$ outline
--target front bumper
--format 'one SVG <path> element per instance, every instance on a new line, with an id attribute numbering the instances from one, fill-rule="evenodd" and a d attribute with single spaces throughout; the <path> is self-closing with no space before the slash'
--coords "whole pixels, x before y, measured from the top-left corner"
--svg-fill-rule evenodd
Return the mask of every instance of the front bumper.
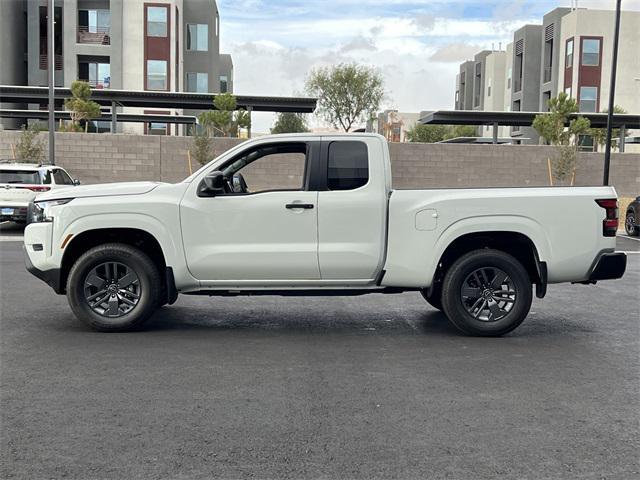
<path id="1" fill-rule="evenodd" d="M 25 259 L 25 264 L 27 271 L 46 283 L 58 294 L 63 294 L 64 290 L 60 283 L 60 269 L 41 270 L 34 266 L 27 252 L 26 246 L 23 246 L 23 251 Z"/>
<path id="2" fill-rule="evenodd" d="M 606 253 L 600 256 L 592 268 L 589 277 L 589 282 L 593 282 L 601 280 L 617 279 L 622 277 L 626 269 L 627 255 L 618 251 L 614 253 Z"/>
<path id="3" fill-rule="evenodd" d="M 8 205 L 0 204 L 0 221 L 10 221 L 26 223 L 28 215 L 28 207 L 23 205 Z"/>

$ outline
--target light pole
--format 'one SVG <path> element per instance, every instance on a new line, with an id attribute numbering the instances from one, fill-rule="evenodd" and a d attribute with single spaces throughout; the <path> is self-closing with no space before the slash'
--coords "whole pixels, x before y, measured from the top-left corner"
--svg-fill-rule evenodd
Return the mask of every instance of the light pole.
<path id="1" fill-rule="evenodd" d="M 615 24 L 611 75 L 610 80 L 609 101 L 607 117 L 606 138 L 604 162 L 604 166 L 603 185 L 609 185 L 609 177 L 611 148 L 612 126 L 613 117 L 616 76 L 620 24 L 621 8 L 621 0 L 616 0 Z"/>
<path id="2" fill-rule="evenodd" d="M 48 17 L 47 21 L 48 25 L 47 31 L 48 39 L 48 60 L 49 112 L 48 120 L 49 138 L 49 163 L 55 166 L 55 95 L 54 91 L 55 83 L 55 53 L 54 49 L 55 45 L 54 38 L 55 19 L 54 0 L 48 0 Z"/>

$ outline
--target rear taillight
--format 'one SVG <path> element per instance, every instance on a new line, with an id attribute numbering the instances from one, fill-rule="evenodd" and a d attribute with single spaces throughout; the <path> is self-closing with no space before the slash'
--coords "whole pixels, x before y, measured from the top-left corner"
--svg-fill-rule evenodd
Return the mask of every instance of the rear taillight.
<path id="1" fill-rule="evenodd" d="M 46 186 L 32 185 L 29 186 L 21 187 L 22 188 L 28 189 L 35 192 L 45 192 L 50 190 L 50 187 Z"/>
<path id="2" fill-rule="evenodd" d="M 617 199 L 599 199 L 595 201 L 600 207 L 604 208 L 606 212 L 606 216 L 603 222 L 603 236 L 608 237 L 615 237 L 617 232 L 619 222 L 618 205 Z"/>

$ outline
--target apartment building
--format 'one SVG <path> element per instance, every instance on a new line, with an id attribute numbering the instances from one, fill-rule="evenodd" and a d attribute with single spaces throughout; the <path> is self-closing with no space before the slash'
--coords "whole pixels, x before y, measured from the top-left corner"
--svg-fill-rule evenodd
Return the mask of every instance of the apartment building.
<path id="1" fill-rule="evenodd" d="M 55 0 L 55 86 L 68 86 L 77 79 L 89 82 L 93 87 L 132 90 L 206 92 L 233 92 L 233 64 L 230 55 L 220 55 L 220 18 L 215 0 Z M 12 73 L 3 75 L 3 82 L 36 86 L 46 86 L 48 57 L 47 44 L 47 0 L 3 0 L 3 8 L 0 17 L 0 34 L 3 45 L 10 44 L 14 57 L 23 58 L 23 62 L 11 62 Z M 119 126 L 127 131 L 138 133 L 165 134 L 178 133 L 181 128 L 162 124 Z M 176 110 L 150 111 L 138 108 L 121 109 L 125 113 L 192 114 L 197 112 Z M 14 38 L 23 36 L 27 42 L 16 42 Z M 97 125 L 98 129 L 110 129 L 110 125 Z"/>
<path id="2" fill-rule="evenodd" d="M 564 91 L 578 101 L 581 112 L 598 112 L 606 109 L 609 91 L 615 11 L 557 8 L 545 14 L 540 25 L 526 25 L 514 32 L 513 40 L 504 51 L 479 52 L 472 61 L 463 62 L 456 78 L 455 108 L 460 110 L 537 111 L 547 111 L 549 99 Z M 615 103 L 632 114 L 640 111 L 640 12 L 622 11 L 620 35 Z M 538 144 L 540 138 L 532 127 L 513 127 L 507 130 L 502 127 L 499 136 L 511 136 L 516 143 Z M 463 89 L 465 93 L 469 91 L 469 86 L 464 83 L 471 68 L 474 75 L 472 91 L 474 96 L 474 102 L 460 102 Z M 484 99 L 478 100 L 476 86 L 484 89 Z M 487 134 L 491 127 L 483 127 L 483 135 Z M 495 81 L 502 76 L 503 82 Z"/>
<path id="3" fill-rule="evenodd" d="M 414 113 L 399 112 L 396 110 L 386 110 L 377 114 L 375 131 L 386 138 L 390 142 L 408 142 L 408 132 L 417 124 L 418 120 L 424 116 L 424 112 Z"/>

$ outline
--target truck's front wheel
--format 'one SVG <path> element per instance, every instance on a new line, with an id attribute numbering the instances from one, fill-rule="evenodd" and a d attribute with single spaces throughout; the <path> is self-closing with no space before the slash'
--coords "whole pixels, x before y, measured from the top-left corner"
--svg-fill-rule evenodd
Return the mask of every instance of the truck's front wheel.
<path id="1" fill-rule="evenodd" d="M 442 300 L 444 312 L 455 326 L 465 333 L 478 336 L 497 336 L 505 334 L 518 327 L 526 318 L 532 302 L 532 283 L 525 269 L 517 259 L 506 253 L 496 250 L 484 249 L 471 252 L 458 259 L 447 272 L 444 279 Z"/>
<path id="2" fill-rule="evenodd" d="M 100 331 L 127 331 L 139 327 L 159 307 L 162 284 L 158 269 L 151 259 L 143 251 L 125 244 L 111 243 L 97 246 L 89 250 L 79 257 L 70 270 L 67 283 L 67 297 L 72 310 L 78 318 L 93 328 Z"/>

